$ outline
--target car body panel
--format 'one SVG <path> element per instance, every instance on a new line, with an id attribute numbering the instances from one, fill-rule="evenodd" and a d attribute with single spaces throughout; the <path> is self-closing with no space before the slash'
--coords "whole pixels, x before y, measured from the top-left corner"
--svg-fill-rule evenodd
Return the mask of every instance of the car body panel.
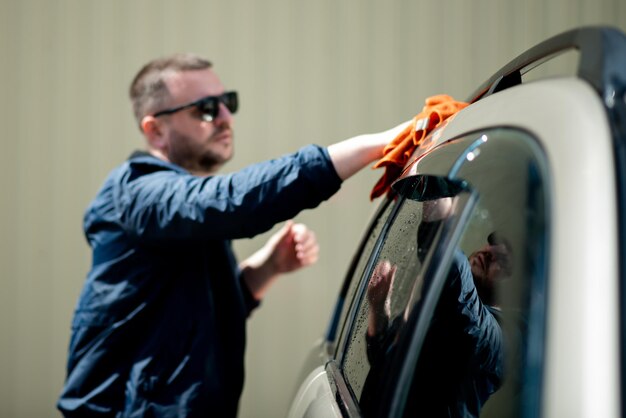
<path id="1" fill-rule="evenodd" d="M 318 366 L 305 378 L 301 387 L 296 395 L 288 413 L 288 417 L 301 417 L 312 418 L 335 417 L 341 417 L 341 413 L 333 400 L 334 398 L 333 390 L 326 375 L 325 366 Z"/>

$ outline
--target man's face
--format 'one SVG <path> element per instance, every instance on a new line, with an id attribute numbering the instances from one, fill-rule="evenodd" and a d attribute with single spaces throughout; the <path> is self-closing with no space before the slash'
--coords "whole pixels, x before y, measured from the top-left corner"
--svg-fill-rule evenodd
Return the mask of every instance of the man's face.
<path id="1" fill-rule="evenodd" d="M 505 245 L 501 244 L 494 245 L 488 244 L 483 247 L 469 256 L 469 260 L 474 281 L 481 298 L 485 297 L 491 299 L 493 296 L 497 282 L 511 275 L 510 259 L 510 255 Z"/>
<path id="2" fill-rule="evenodd" d="M 225 105 L 221 101 L 218 115 L 211 121 L 204 120 L 201 113 L 194 107 L 182 110 L 178 112 L 160 117 L 166 146 L 163 151 L 168 160 L 184 168 L 197 175 L 207 175 L 215 173 L 223 164 L 231 159 L 234 151 L 232 126 L 234 121 L 232 115 Z M 166 78 L 166 83 L 171 94 L 171 101 L 166 107 L 173 107 L 189 103 L 208 96 L 214 96 L 224 94 L 224 88 L 216 74 L 212 69 L 176 72 Z"/>

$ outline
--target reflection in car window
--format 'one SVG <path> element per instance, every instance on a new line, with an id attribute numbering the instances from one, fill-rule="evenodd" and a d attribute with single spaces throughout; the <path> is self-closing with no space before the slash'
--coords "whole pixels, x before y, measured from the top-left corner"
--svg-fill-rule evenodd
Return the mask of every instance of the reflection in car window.
<path id="1" fill-rule="evenodd" d="M 501 325 L 501 308 L 494 296 L 494 281 L 510 278 L 510 245 L 495 233 L 489 233 L 481 247 L 472 251 L 468 256 L 458 247 L 454 252 L 452 262 L 447 274 L 443 279 L 443 284 L 419 356 L 407 402 L 406 416 L 421 414 L 434 417 L 445 416 L 471 417 L 478 416 L 484 404 L 502 385 L 504 374 L 504 334 Z M 481 213 L 480 209 L 473 213 Z"/>
<path id="2" fill-rule="evenodd" d="M 466 142 L 466 153 L 450 163 L 449 184 L 467 184 L 468 193 L 433 195 L 426 199 L 401 193 L 404 199 L 378 253 L 367 269 L 368 281 L 342 365 L 344 375 L 365 416 L 385 416 L 391 409 L 405 416 L 480 416 L 484 417 L 535 416 L 539 413 L 542 364 L 547 255 L 547 163 L 541 150 L 529 134 L 511 129 L 499 129 L 455 140 L 455 149 Z M 431 177 L 421 175 L 409 186 L 420 191 L 420 182 Z"/>
<path id="3" fill-rule="evenodd" d="M 412 191 L 406 194 L 413 198 L 404 199 L 391 227 L 384 238 L 384 243 L 368 272 L 369 279 L 364 299 L 359 308 L 357 323 L 353 329 L 344 363 L 344 374 L 355 396 L 360 399 L 361 408 L 365 414 L 370 408 L 370 401 L 377 392 L 376 388 L 380 373 L 386 369 L 386 361 L 390 359 L 385 353 L 394 343 L 411 312 L 421 297 L 422 289 L 427 284 L 422 273 L 422 264 L 429 254 L 429 248 L 443 228 L 443 221 L 452 219 L 455 212 L 460 211 L 464 202 L 453 196 L 460 188 L 454 187 L 433 177 L 423 177 L 409 185 Z M 423 202 L 422 197 L 426 194 L 432 194 L 434 190 L 439 190 L 436 194 L 439 198 Z"/>
<path id="4" fill-rule="evenodd" d="M 483 304 L 488 305 L 495 311 L 504 336 L 504 371 L 500 388 L 483 402 L 480 417 L 538 416 L 540 412 L 540 392 L 543 351 L 543 336 L 546 301 L 547 251 L 549 190 L 547 162 L 542 150 L 528 133 L 511 129 L 498 129 L 481 136 L 483 143 L 460 168 L 457 175 L 471 183 L 480 195 L 480 201 L 461 239 L 461 249 L 469 259 L 476 286 Z M 488 249 L 492 254 L 480 253 Z"/>
<path id="5" fill-rule="evenodd" d="M 370 257 L 385 226 L 389 218 L 396 210 L 395 199 L 391 198 L 384 201 L 372 223 L 369 233 L 362 242 L 356 258 L 353 262 L 352 270 L 344 283 L 339 299 L 337 309 L 341 312 L 340 316 L 333 326 L 339 326 L 346 323 L 352 307 L 350 303 L 354 299 L 359 287 L 363 275 Z M 328 340 L 335 341 L 335 331 L 331 329 L 328 333 Z M 338 344 L 338 349 L 341 354 L 342 344 Z M 342 331 L 345 332 L 349 331 L 349 329 Z"/>

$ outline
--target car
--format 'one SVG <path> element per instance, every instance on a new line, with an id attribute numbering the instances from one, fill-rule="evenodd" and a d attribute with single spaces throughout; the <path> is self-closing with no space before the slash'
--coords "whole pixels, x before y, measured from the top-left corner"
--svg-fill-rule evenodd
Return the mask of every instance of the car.
<path id="1" fill-rule="evenodd" d="M 626 407 L 626 35 L 612 27 L 581 27 L 564 32 L 538 44 L 504 66 L 469 97 L 468 105 L 445 121 L 416 146 L 408 162 L 383 198 L 364 232 L 343 283 L 325 335 L 308 356 L 289 409 L 288 417 L 437 417 L 441 416 L 522 417 L 625 417 Z M 573 51 L 578 57 L 574 74 L 530 77 L 558 56 Z"/>

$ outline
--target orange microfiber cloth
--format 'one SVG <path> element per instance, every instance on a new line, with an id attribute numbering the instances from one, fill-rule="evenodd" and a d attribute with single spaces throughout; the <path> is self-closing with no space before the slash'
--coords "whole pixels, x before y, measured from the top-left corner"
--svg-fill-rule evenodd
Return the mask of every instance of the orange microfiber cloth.
<path id="1" fill-rule="evenodd" d="M 414 117 L 412 123 L 408 124 L 406 128 L 384 148 L 382 158 L 372 168 L 385 167 L 385 172 L 371 191 L 370 196 L 372 200 L 388 191 L 392 183 L 400 175 L 403 168 L 415 149 L 430 132 L 439 126 L 448 118 L 470 104 L 456 101 L 451 97 L 447 95 L 435 95 L 426 99 L 425 105 L 420 113 Z"/>

